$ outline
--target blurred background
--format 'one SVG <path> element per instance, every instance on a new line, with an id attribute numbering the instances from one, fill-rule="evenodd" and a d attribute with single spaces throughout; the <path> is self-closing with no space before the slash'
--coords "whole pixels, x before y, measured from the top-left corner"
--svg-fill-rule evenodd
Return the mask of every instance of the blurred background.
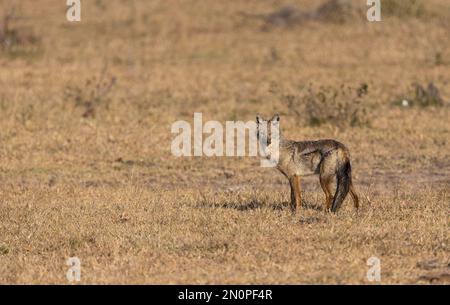
<path id="1" fill-rule="evenodd" d="M 404 141 L 407 130 L 423 125 L 423 132 L 435 132 L 434 136 L 421 135 L 420 142 L 438 155 L 435 145 L 447 140 L 447 135 L 430 129 L 429 123 L 439 124 L 439 117 L 448 115 L 450 53 L 449 42 L 450 2 L 443 0 L 382 0 L 381 22 L 368 22 L 366 1 L 339 0 L 317 1 L 252 0 L 248 1 L 101 1 L 81 1 L 81 22 L 68 22 L 65 1 L 0 1 L 0 107 L 2 118 L 2 161 L 7 168 L 30 163 L 44 168 L 47 163 L 81 167 L 124 159 L 144 159 L 150 154 L 162 163 L 170 159 L 171 124 L 177 120 L 192 120 L 193 112 L 202 112 L 204 120 L 250 120 L 258 113 L 268 116 L 278 112 L 282 115 L 286 134 L 294 138 L 336 137 L 344 140 L 351 139 L 357 147 L 368 147 L 382 164 L 393 152 L 405 158 L 405 162 L 426 162 L 430 154 L 418 152 L 415 147 L 406 154 L 404 146 L 397 151 L 395 146 L 380 144 Z M 417 138 L 406 144 L 415 146 Z M 181 160 L 190 163 L 196 160 Z"/>

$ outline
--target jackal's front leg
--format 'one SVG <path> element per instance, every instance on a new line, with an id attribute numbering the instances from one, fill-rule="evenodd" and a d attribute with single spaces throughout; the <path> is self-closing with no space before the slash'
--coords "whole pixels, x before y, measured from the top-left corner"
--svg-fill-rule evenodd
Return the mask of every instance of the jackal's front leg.
<path id="1" fill-rule="evenodd" d="M 296 212 L 295 196 L 295 192 L 294 183 L 293 179 L 290 178 L 289 180 L 290 184 L 290 188 L 291 194 L 290 192 L 291 197 L 290 200 L 290 204 L 291 212 L 294 213 Z"/>
<path id="2" fill-rule="evenodd" d="M 301 196 L 300 177 L 296 175 L 288 179 L 290 180 L 291 192 L 291 202 L 290 204 L 291 210 L 294 214 L 295 213 L 297 208 L 299 208 L 301 204 Z"/>

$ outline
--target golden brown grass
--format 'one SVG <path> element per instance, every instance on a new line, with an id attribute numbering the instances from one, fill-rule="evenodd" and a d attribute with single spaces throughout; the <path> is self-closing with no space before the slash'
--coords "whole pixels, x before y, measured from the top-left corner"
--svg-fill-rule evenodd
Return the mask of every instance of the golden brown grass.
<path id="1" fill-rule="evenodd" d="M 82 23 L 67 23 L 63 1 L 17 1 L 21 17 L 12 24 L 40 38 L 38 42 L 0 51 L 0 283 L 67 283 L 65 259 L 74 255 L 81 259 L 83 283 L 366 283 L 367 259 L 374 255 L 381 259 L 382 283 L 423 283 L 448 281 L 449 261 L 450 107 L 449 2 L 444 0 L 425 1 L 428 17 L 385 16 L 383 23 L 370 23 L 357 19 L 342 23 L 310 22 L 290 28 L 278 27 L 262 30 L 262 19 L 244 17 L 241 12 L 270 13 L 289 1 L 130 1 L 83 1 Z M 354 181 L 362 200 L 362 210 L 356 215 L 348 201 L 338 215 L 327 215 L 321 211 L 323 196 L 316 178 L 304 179 L 304 206 L 294 218 L 286 207 L 289 196 L 287 181 L 273 169 L 260 168 L 258 158 L 175 158 L 170 154 L 171 124 L 177 120 L 193 120 L 193 112 L 202 112 L 205 120 L 252 120 L 257 112 L 267 116 L 278 111 L 282 116 L 282 128 L 287 137 L 295 139 L 337 138 L 349 146 L 353 160 Z M 317 86 L 370 85 L 364 104 L 370 111 L 371 125 L 342 129 L 327 123 L 316 127 L 300 124 L 279 95 L 298 94 L 301 87 L 311 82 Z M 448 103 L 442 107 L 398 107 L 392 103 L 415 82 L 426 84 L 432 80 Z M 106 68 L 106 80 L 115 77 L 118 81 L 95 103 L 95 114 L 84 117 L 86 110 L 67 90 L 78 87 L 89 98 L 87 80 L 98 79 Z M 317 7 L 316 1 L 302 1 L 305 11 Z M 0 0 L 0 11 L 8 3 Z M 432 268 L 423 267 L 433 260 Z"/>

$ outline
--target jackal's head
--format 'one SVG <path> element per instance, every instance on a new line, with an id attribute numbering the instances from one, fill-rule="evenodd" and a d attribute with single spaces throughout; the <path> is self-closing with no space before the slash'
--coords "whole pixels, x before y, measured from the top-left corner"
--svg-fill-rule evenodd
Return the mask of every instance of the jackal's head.
<path id="1" fill-rule="evenodd" d="M 271 145 L 271 144 L 274 139 L 274 137 L 278 137 L 279 140 L 280 136 L 280 127 L 279 129 L 280 121 L 280 116 L 276 113 L 271 119 L 267 120 L 263 118 L 259 115 L 258 114 L 256 118 L 257 128 L 257 138 L 260 143 L 267 145 Z"/>

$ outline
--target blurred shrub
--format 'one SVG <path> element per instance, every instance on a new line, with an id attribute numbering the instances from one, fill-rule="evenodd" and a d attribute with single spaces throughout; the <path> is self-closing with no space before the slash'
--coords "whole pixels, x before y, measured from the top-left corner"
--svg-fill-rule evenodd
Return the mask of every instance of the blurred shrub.
<path id="1" fill-rule="evenodd" d="M 82 117 L 95 117 L 97 109 L 102 105 L 108 107 L 108 103 L 109 101 L 108 96 L 116 83 L 116 77 L 107 77 L 106 68 L 102 70 L 102 71 L 99 77 L 94 76 L 90 78 L 88 78 L 82 86 L 72 85 L 67 86 L 64 93 L 65 95 L 65 99 L 72 101 L 76 107 L 81 107 L 83 111 Z"/>
<path id="2" fill-rule="evenodd" d="M 301 88 L 299 94 L 295 95 L 289 95 L 283 96 L 283 100 L 287 107 L 289 112 L 295 115 L 300 122 L 303 122 L 311 126 L 319 126 L 323 124 L 329 124 L 341 128 L 361 126 L 369 126 L 370 122 L 367 109 L 363 102 L 368 93 L 368 85 L 363 83 L 360 87 L 354 88 L 342 85 L 338 88 L 322 86 L 316 89 L 311 85 Z"/>
<path id="3" fill-rule="evenodd" d="M 366 14 L 367 6 L 365 6 L 365 1 L 349 0 L 324 0 L 316 9 L 308 11 L 302 11 L 296 7 L 292 6 L 284 6 L 268 14 L 263 14 L 241 13 L 245 17 L 261 19 L 264 21 L 263 30 L 267 30 L 273 27 L 283 27 L 287 28 L 300 25 L 309 21 L 314 21 L 336 23 L 354 22 L 357 18 L 366 21 Z M 400 18 L 413 17 L 417 18 L 420 17 L 431 16 L 425 7 L 422 0 L 380 0 L 382 16 L 395 16 Z"/>
<path id="4" fill-rule="evenodd" d="M 351 0 L 329 0 L 317 8 L 312 14 L 313 19 L 326 22 L 343 23 L 347 21 L 352 20 L 356 15 L 358 11 L 356 7 L 353 5 Z"/>
<path id="5" fill-rule="evenodd" d="M 430 82 L 427 87 L 425 87 L 417 83 L 414 83 L 408 93 L 404 95 L 395 101 L 394 102 L 395 105 L 406 107 L 412 106 L 427 107 L 433 106 L 438 107 L 444 106 L 445 103 L 441 96 L 439 89 L 435 86 L 433 82 Z"/>
<path id="6" fill-rule="evenodd" d="M 294 6 L 284 6 L 268 14 L 255 14 L 244 12 L 240 13 L 243 17 L 250 18 L 262 19 L 264 23 L 262 27 L 263 30 L 267 30 L 273 27 L 286 27 L 286 28 L 300 25 L 308 21 L 313 21 L 337 23 L 343 23 L 347 21 L 352 20 L 357 16 L 365 16 L 361 10 L 351 2 L 353 0 L 327 0 L 317 7 L 316 9 L 308 11 L 302 11 Z"/>
<path id="7" fill-rule="evenodd" d="M 13 7 L 5 12 L 0 18 L 0 49 L 4 51 L 17 51 L 17 48 L 25 47 L 31 45 L 33 45 L 39 42 L 39 38 L 25 29 L 13 25 L 13 21 L 19 19 L 19 18 L 16 14 L 15 8 Z"/>
<path id="8" fill-rule="evenodd" d="M 406 17 L 424 17 L 426 12 L 425 7 L 421 0 L 381 0 L 381 7 L 382 13 L 389 16 Z"/>

